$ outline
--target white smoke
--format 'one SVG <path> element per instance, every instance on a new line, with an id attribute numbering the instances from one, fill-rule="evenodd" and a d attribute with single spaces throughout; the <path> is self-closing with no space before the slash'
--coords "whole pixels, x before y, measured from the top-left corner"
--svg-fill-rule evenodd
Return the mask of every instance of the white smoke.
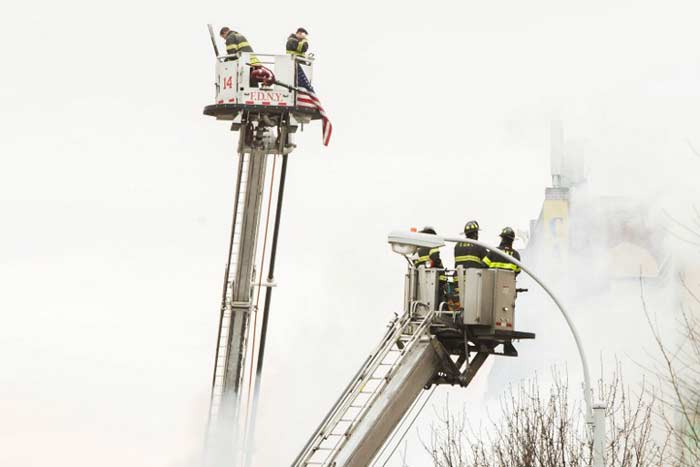
<path id="1" fill-rule="evenodd" d="M 539 212 L 543 189 L 549 182 L 549 121 L 557 115 L 572 138 L 584 141 L 584 153 L 591 158 L 591 196 L 614 194 L 665 202 L 653 210 L 655 223 L 664 219 L 663 208 L 683 223 L 691 221 L 698 159 L 689 151 L 686 138 L 700 148 L 697 2 L 593 2 L 581 5 L 546 1 L 417 6 L 404 2 L 356 2 L 349 8 L 311 0 L 297 19 L 290 18 L 288 2 L 248 3 L 212 2 L 204 12 L 200 3 L 120 2 L 117 6 L 74 0 L 15 4 L 0 32 L 4 80 L 0 92 L 0 205 L 4 217 L 0 233 L 0 368 L 0 464 L 20 467 L 51 464 L 77 466 L 173 466 L 199 461 L 205 423 L 233 189 L 235 138 L 225 125 L 203 118 L 200 110 L 211 100 L 214 62 L 204 24 L 214 20 L 243 31 L 258 51 L 281 51 L 287 34 L 300 21 L 311 33 L 311 46 L 318 58 L 314 84 L 334 122 L 335 134 L 329 150 L 320 148 L 320 129 L 312 125 L 299 135 L 290 166 L 261 399 L 256 467 L 286 465 L 292 460 L 401 305 L 403 261 L 389 251 L 385 241 L 389 230 L 432 223 L 440 232 L 457 233 L 468 218 L 480 219 L 487 242 L 506 224 L 524 229 Z M 594 362 L 621 349 L 635 356 L 647 344 L 644 323 L 630 319 L 639 305 L 636 283 L 606 302 L 577 301 L 578 286 L 562 289 Z M 493 370 L 518 378 L 565 359 L 572 377 L 580 371 L 566 328 L 546 298 L 532 287 L 519 306 L 519 326 L 538 333 L 537 341 L 519 344 L 519 359 L 493 359 Z M 502 388 L 485 371 L 468 391 L 440 388 L 435 399 L 464 397 L 474 412 Z M 422 464 L 422 447 L 414 436 L 408 446 L 412 466 Z M 650 306 L 665 318 L 667 295 L 650 293 Z M 432 412 L 428 408 L 417 426 L 426 431 Z"/>

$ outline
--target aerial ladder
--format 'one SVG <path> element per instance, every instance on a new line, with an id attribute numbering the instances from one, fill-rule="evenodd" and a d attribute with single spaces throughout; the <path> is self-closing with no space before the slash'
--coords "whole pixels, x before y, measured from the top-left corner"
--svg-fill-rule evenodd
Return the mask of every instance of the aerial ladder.
<path id="1" fill-rule="evenodd" d="M 410 259 L 405 277 L 403 313 L 392 320 L 376 348 L 372 351 L 294 461 L 291 467 L 366 467 L 378 462 L 404 422 L 424 390 L 433 389 L 438 385 L 453 385 L 467 387 L 490 355 L 518 356 L 512 341 L 535 338 L 535 334 L 514 330 L 516 295 L 525 290 L 516 288 L 514 271 L 493 269 L 444 269 L 415 267 Z M 440 275 L 452 276 L 454 288 L 440 286 Z M 384 456 L 385 463 L 391 457 Z"/>
<path id="2" fill-rule="evenodd" d="M 237 171 L 231 230 L 223 282 L 210 402 L 206 431 L 204 465 L 211 467 L 230 465 L 250 465 L 252 440 L 259 393 L 272 291 L 288 156 L 296 148 L 291 138 L 303 125 L 322 118 L 319 106 L 313 105 L 306 90 L 296 85 L 302 72 L 307 86 L 311 84 L 313 59 L 299 56 L 244 53 L 220 56 L 210 24 L 209 29 L 216 56 L 215 102 L 203 108 L 205 114 L 230 123 L 232 131 L 238 132 Z M 273 227 L 271 246 L 268 242 L 270 223 Z M 264 304 L 260 310 L 260 293 L 264 294 Z M 272 201 L 276 199 L 276 210 L 272 212 Z"/>
<path id="3" fill-rule="evenodd" d="M 231 231 L 223 282 L 210 402 L 206 432 L 204 464 L 208 467 L 251 464 L 251 450 L 264 356 L 266 335 L 271 300 L 288 156 L 295 148 L 292 138 L 299 129 L 315 120 L 325 120 L 320 108 L 300 84 L 311 84 L 313 60 L 307 57 L 246 53 L 220 56 L 210 26 L 216 57 L 215 102 L 204 109 L 205 114 L 230 123 L 231 130 L 239 133 L 236 186 L 233 206 Z M 391 321 L 385 334 L 358 371 L 294 461 L 293 466 L 362 467 L 370 465 L 412 408 L 423 391 L 443 384 L 468 386 L 489 355 L 518 356 L 512 341 L 535 338 L 534 334 L 514 330 L 515 280 L 513 272 L 493 270 L 450 270 L 415 268 L 410 261 L 406 275 L 403 313 Z M 459 305 L 449 306 L 439 282 L 439 274 L 451 274 L 459 288 Z M 271 245 L 267 245 L 270 222 L 273 226 Z M 261 311 L 259 300 L 262 291 L 264 299 Z M 275 213 L 270 208 L 275 199 Z"/>

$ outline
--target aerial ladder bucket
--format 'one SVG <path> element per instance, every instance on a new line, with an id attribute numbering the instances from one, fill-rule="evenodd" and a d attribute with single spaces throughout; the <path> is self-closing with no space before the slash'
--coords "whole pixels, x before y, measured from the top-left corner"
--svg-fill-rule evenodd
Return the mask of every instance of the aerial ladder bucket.
<path id="1" fill-rule="evenodd" d="M 414 268 L 410 265 L 405 282 L 406 286 L 403 315 L 394 319 L 378 345 L 365 361 L 295 460 L 291 467 L 366 467 L 372 462 L 424 389 L 441 384 L 468 386 L 490 354 L 515 356 L 512 340 L 534 338 L 534 334 L 512 330 L 514 304 L 516 295 L 515 278 L 511 271 L 487 270 L 471 271 Z M 476 294 L 477 298 L 460 309 L 448 310 L 438 281 L 441 273 L 456 277 L 462 294 Z M 477 313 L 479 322 L 473 322 Z"/>

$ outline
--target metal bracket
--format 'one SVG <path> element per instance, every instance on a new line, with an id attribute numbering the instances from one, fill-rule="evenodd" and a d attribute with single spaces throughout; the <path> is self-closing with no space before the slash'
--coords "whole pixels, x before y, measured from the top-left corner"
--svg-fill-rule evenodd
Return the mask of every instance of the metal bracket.
<path id="1" fill-rule="evenodd" d="M 436 337 L 431 337 L 431 344 L 442 362 L 442 367 L 435 375 L 430 384 L 445 384 L 466 386 L 463 380 L 463 377 L 459 369 L 464 361 L 461 356 L 458 360 L 459 365 L 452 361 L 449 353 Z"/>

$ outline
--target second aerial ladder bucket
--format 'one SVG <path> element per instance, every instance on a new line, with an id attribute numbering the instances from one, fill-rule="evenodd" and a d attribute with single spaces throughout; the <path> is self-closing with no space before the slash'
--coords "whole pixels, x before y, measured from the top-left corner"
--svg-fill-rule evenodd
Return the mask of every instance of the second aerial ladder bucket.
<path id="1" fill-rule="evenodd" d="M 511 271 L 485 271 L 481 274 L 489 279 L 473 284 L 470 290 L 484 299 L 477 301 L 485 319 L 478 324 L 478 330 L 464 324 L 464 310 L 447 310 L 439 277 L 444 274 L 465 276 L 461 271 L 417 268 L 410 266 L 407 274 L 404 307 L 404 314 L 391 322 L 388 330 L 375 350 L 366 360 L 293 463 L 291 467 L 367 467 L 377 457 L 380 451 L 402 420 L 412 408 L 423 390 L 435 385 L 446 384 L 465 387 L 469 385 L 490 354 L 515 356 L 511 340 L 533 338 L 534 334 L 512 331 L 500 331 L 501 321 L 490 322 L 503 319 L 502 309 L 508 307 L 512 317 L 512 303 L 515 299 L 514 279 Z M 464 291 L 467 284 L 459 284 Z M 503 345 L 503 353 L 496 349 Z M 497 288 L 499 297 L 493 296 Z"/>

